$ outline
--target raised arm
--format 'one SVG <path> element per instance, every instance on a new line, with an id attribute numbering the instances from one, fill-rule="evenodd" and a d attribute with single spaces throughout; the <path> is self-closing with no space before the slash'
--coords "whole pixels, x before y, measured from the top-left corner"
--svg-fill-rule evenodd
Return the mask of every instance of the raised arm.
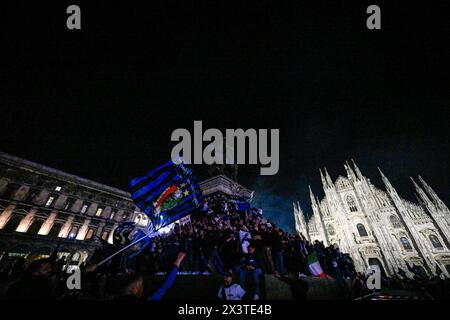
<path id="1" fill-rule="evenodd" d="M 149 300 L 161 300 L 166 293 L 168 289 L 172 286 L 174 282 L 178 272 L 178 270 L 182 262 L 186 255 L 186 253 L 184 252 L 179 252 L 172 269 L 166 279 L 163 285 L 155 292 L 150 296 L 146 299 Z"/>

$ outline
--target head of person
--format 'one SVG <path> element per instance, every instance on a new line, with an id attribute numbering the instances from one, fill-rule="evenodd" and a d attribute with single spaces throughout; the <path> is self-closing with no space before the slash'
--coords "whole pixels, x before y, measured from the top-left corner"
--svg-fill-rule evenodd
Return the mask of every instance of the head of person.
<path id="1" fill-rule="evenodd" d="M 226 286 L 230 286 L 233 282 L 232 274 L 230 272 L 226 272 L 223 277 L 224 285 Z"/>
<path id="2" fill-rule="evenodd" d="M 250 254 L 254 254 L 255 252 L 255 248 L 254 244 L 250 244 L 248 247 L 248 253 Z"/>
<path id="3" fill-rule="evenodd" d="M 47 277 L 51 275 L 53 271 L 53 264 L 51 260 L 49 259 L 40 259 L 32 262 L 28 267 L 26 272 L 29 276 L 30 275 L 41 277 Z"/>

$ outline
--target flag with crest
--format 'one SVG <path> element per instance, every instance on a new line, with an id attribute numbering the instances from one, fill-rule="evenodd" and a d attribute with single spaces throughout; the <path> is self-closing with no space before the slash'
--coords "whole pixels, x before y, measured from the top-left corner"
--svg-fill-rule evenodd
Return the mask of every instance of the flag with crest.
<path id="1" fill-rule="evenodd" d="M 131 196 L 134 202 L 142 211 L 148 215 L 152 223 L 153 230 L 157 230 L 178 220 L 203 206 L 202 194 L 198 182 L 191 169 L 187 167 L 185 163 L 181 161 L 170 161 L 144 176 L 130 180 Z"/>

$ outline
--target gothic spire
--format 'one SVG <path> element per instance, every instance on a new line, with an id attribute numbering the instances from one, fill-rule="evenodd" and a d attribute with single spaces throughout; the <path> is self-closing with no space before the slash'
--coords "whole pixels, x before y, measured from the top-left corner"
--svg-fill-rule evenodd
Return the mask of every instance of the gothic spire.
<path id="1" fill-rule="evenodd" d="M 383 173 L 379 167 L 378 168 L 384 184 L 388 193 L 394 201 L 395 203 L 395 199 L 399 200 L 401 199 L 396 190 L 392 185 L 388 179 Z"/>
<path id="2" fill-rule="evenodd" d="M 421 183 L 430 197 L 431 197 L 436 204 L 438 204 L 442 203 L 442 201 L 437 195 L 433 189 L 426 183 L 420 175 L 419 174 L 419 179 Z"/>
<path id="3" fill-rule="evenodd" d="M 395 192 L 395 190 L 392 185 L 388 179 L 384 174 L 378 166 L 378 169 L 381 176 L 383 182 L 386 187 L 387 191 L 390 192 L 390 190 L 394 190 Z"/>
<path id="4" fill-rule="evenodd" d="M 356 176 L 353 170 L 350 165 L 349 165 L 347 161 L 346 162 L 344 165 L 345 171 L 346 169 L 348 179 L 352 180 L 356 178 Z"/>
<path id="5" fill-rule="evenodd" d="M 317 205 L 317 201 L 316 203 L 315 197 L 310 186 L 309 185 L 310 198 L 312 207 L 316 207 Z"/>
<path id="6" fill-rule="evenodd" d="M 418 196 L 419 196 L 422 202 L 426 203 L 430 203 L 430 200 L 426 194 L 423 190 L 415 181 L 412 177 L 410 177 L 411 181 L 412 181 Z"/>
<path id="7" fill-rule="evenodd" d="M 328 188 L 328 185 L 324 176 L 321 169 L 319 169 L 320 174 L 323 187 L 324 191 Z"/>
<path id="8" fill-rule="evenodd" d="M 354 169 L 356 173 L 356 175 L 358 179 L 362 179 L 363 177 L 363 176 L 360 170 L 353 159 L 351 159 Z"/>
<path id="9" fill-rule="evenodd" d="M 325 178 L 329 186 L 332 187 L 334 185 L 332 180 L 326 168 L 324 168 L 325 174 Z"/>

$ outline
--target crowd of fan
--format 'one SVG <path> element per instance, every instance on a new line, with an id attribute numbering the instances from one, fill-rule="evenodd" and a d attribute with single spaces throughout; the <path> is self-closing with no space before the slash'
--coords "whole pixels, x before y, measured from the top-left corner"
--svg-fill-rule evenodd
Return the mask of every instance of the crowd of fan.
<path id="1" fill-rule="evenodd" d="M 182 225 L 177 224 L 170 232 L 154 237 L 149 245 L 138 255 L 132 259 L 127 259 L 126 255 L 115 259 L 110 263 L 100 267 L 96 265 L 100 260 L 117 249 L 107 244 L 92 257 L 88 265 L 83 267 L 83 290 L 67 291 L 67 273 L 62 271 L 65 261 L 52 258 L 32 262 L 25 271 L 25 265 L 20 263 L 7 270 L 2 270 L 3 282 L 10 284 L 5 293 L 5 298 L 51 298 L 104 299 L 147 296 L 160 299 L 173 282 L 177 273 L 202 274 L 221 274 L 225 279 L 217 295 L 220 299 L 247 299 L 258 300 L 262 295 L 262 280 L 264 274 L 272 274 L 291 287 L 293 299 L 306 299 L 309 284 L 301 278 L 311 275 L 308 265 L 308 255 L 315 252 L 325 275 L 329 278 L 336 279 L 348 299 L 366 295 L 371 292 L 366 288 L 366 276 L 356 272 L 351 257 L 333 246 L 326 247 L 320 241 L 310 242 L 300 235 L 294 236 L 282 230 L 272 222 L 264 218 L 259 210 L 251 209 L 241 210 L 238 205 L 218 198 L 209 200 L 207 213 L 194 214 L 189 222 Z M 441 283 L 440 279 L 411 279 L 399 276 L 382 278 L 384 288 L 415 290 L 422 289 L 433 281 Z M 163 285 L 151 282 L 147 276 L 166 272 L 167 278 Z"/>

